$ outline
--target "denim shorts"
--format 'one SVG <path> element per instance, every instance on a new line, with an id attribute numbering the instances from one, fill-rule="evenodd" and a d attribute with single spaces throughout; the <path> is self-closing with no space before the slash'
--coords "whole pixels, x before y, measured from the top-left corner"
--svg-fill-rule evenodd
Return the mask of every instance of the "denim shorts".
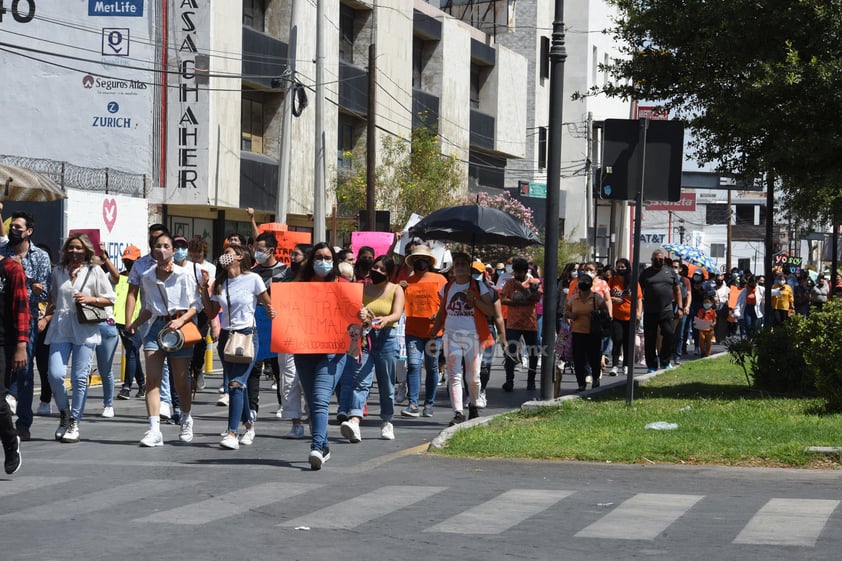
<path id="1" fill-rule="evenodd" d="M 169 320 L 160 319 L 156 318 L 152 323 L 146 335 L 143 340 L 143 347 L 144 351 L 157 351 L 161 350 L 158 344 L 157 337 L 159 332 L 164 329 L 169 322 Z M 168 358 L 192 358 L 193 351 L 192 347 L 186 347 L 174 352 L 166 353 Z"/>

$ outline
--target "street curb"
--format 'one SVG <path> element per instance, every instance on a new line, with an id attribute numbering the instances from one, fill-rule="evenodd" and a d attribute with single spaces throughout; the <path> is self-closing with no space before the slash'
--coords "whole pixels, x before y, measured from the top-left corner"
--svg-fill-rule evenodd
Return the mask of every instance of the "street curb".
<path id="1" fill-rule="evenodd" d="M 428 446 L 427 451 L 444 448 L 451 437 L 459 431 L 489 424 L 494 418 L 516 411 L 512 410 L 498 413 L 488 417 L 480 417 L 446 428 L 433 438 Z M 520 410 L 527 411 L 534 411 L 541 408 L 562 406 L 565 401 L 580 399 L 615 388 L 618 384 L 596 387 L 579 393 L 566 395 L 550 400 L 532 400 L 525 402 L 520 406 Z M 648 373 L 632 378 L 636 386 L 667 371 L 659 370 L 653 373 Z M 707 360 L 726 355 L 728 351 L 724 351 L 705 357 L 701 357 L 695 360 Z M 673 368 L 680 368 L 680 365 Z"/>

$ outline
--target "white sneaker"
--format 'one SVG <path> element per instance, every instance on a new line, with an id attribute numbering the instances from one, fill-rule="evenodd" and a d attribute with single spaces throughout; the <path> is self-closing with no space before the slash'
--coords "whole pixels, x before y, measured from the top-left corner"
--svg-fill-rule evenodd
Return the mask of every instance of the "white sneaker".
<path id="1" fill-rule="evenodd" d="M 226 389 L 224 383 L 218 387 L 218 392 L 219 394 L 223 394 L 226 393 L 225 390 Z"/>
<path id="2" fill-rule="evenodd" d="M 486 407 L 487 405 L 487 401 L 486 390 L 481 390 L 477 399 L 476 406 L 478 409 L 482 409 Z"/>
<path id="3" fill-rule="evenodd" d="M 612 366 L 612 367 L 609 371 L 609 376 L 617 376 L 618 372 L 618 367 L 616 366 Z"/>
<path id="4" fill-rule="evenodd" d="M 283 419 L 283 408 L 281 405 L 276 412 L 275 416 L 279 419 Z"/>
<path id="5" fill-rule="evenodd" d="M 228 449 L 235 450 L 239 449 L 239 442 L 236 435 L 234 435 L 227 433 L 220 443 L 220 447 Z"/>
<path id="6" fill-rule="evenodd" d="M 407 395 L 407 387 L 405 382 L 397 384 L 395 388 L 395 399 L 394 404 L 401 404 L 406 401 Z"/>
<path id="7" fill-rule="evenodd" d="M 249 446 L 253 444 L 255 436 L 256 436 L 253 424 L 251 428 L 246 428 L 246 430 L 239 440 L 240 444 L 245 446 Z"/>
<path id="8" fill-rule="evenodd" d="M 220 396 L 217 402 L 217 406 L 226 407 L 229 405 L 229 394 L 226 393 L 221 395 Z"/>
<path id="9" fill-rule="evenodd" d="M 394 430 L 393 426 L 391 422 L 386 421 L 381 424 L 381 439 L 388 440 L 394 440 L 395 438 Z"/>
<path id="10" fill-rule="evenodd" d="M 10 408 L 11 412 L 12 415 L 16 415 L 17 401 L 16 397 L 10 394 L 7 394 L 5 398 Z"/>
<path id="11" fill-rule="evenodd" d="M 588 383 L 592 383 L 593 378 L 592 377 L 591 375 L 587 375 L 585 380 L 587 384 Z"/>
<path id="12" fill-rule="evenodd" d="M 271 390 L 273 391 L 277 391 L 278 387 L 278 384 L 273 382 L 271 386 Z"/>
<path id="13" fill-rule="evenodd" d="M 326 462 L 330 459 L 330 453 L 329 448 L 326 447 L 322 450 L 313 450 L 309 453 L 308 460 L 312 470 L 319 470 L 323 465 Z"/>
<path id="14" fill-rule="evenodd" d="M 361 441 L 361 436 L 360 432 L 359 425 L 350 421 L 344 421 L 340 426 L 340 430 L 342 435 L 346 438 L 352 443 L 357 443 Z"/>
<path id="15" fill-rule="evenodd" d="M 71 417 L 69 420 L 68 427 L 61 439 L 61 442 L 68 443 L 76 443 L 80 441 L 80 437 L 79 424 L 76 419 Z"/>
<path id="16" fill-rule="evenodd" d="M 151 429 L 147 430 L 144 436 L 140 441 L 140 447 L 154 447 L 163 446 L 163 439 L 162 435 L 160 431 L 154 431 Z"/>
<path id="17" fill-rule="evenodd" d="M 104 418 L 113 418 L 115 415 L 114 409 L 111 405 L 106 407 L 105 406 L 101 415 Z"/>
<path id="18" fill-rule="evenodd" d="M 172 415 L 171 404 L 161 401 L 160 406 L 159 415 L 160 419 L 165 421 L 170 419 Z"/>
<path id="19" fill-rule="evenodd" d="M 192 441 L 194 437 L 193 430 L 193 420 L 191 416 L 182 421 L 180 428 L 179 439 L 181 441 L 187 443 Z"/>
<path id="20" fill-rule="evenodd" d="M 51 402 L 40 402 L 36 415 L 41 416 L 49 416 L 52 414 L 51 407 Z"/>
<path id="21" fill-rule="evenodd" d="M 293 424 L 292 427 L 288 433 L 284 435 L 284 438 L 289 439 L 301 439 L 305 436 L 304 432 L 304 428 L 303 424 L 299 423 L 300 424 Z"/>

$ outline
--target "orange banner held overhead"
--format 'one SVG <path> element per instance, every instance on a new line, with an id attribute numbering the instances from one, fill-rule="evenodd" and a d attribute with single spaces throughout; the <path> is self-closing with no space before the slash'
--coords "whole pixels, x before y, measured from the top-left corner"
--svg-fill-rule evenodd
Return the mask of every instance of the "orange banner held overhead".
<path id="1" fill-rule="evenodd" d="M 312 244 L 312 234 L 309 232 L 305 232 L 289 231 L 286 224 L 276 223 L 265 223 L 258 226 L 258 231 L 261 233 L 268 231 L 274 232 L 278 241 L 278 245 L 275 254 L 275 258 L 286 265 L 290 265 L 290 254 L 296 245 L 301 244 Z"/>
<path id="2" fill-rule="evenodd" d="M 271 351 L 285 353 L 320 354 L 342 353 L 347 350 L 350 342 L 347 329 L 350 324 L 361 324 L 358 313 L 362 307 L 362 295 L 363 285 L 357 283 L 291 282 L 274 284 L 271 292 L 272 306 L 279 313 L 273 321 Z"/>

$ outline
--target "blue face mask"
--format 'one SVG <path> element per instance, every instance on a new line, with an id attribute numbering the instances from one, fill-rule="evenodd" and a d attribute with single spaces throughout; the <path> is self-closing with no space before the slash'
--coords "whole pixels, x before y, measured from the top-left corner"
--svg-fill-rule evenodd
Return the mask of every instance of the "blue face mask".
<path id="1" fill-rule="evenodd" d="M 183 261 L 187 258 L 188 254 L 188 248 L 176 248 L 174 252 L 174 260 L 179 262 Z"/>
<path id="2" fill-rule="evenodd" d="M 333 261 L 316 261 L 313 265 L 316 276 L 323 278 L 329 275 L 333 268 Z"/>
<path id="3" fill-rule="evenodd" d="M 704 303 L 703 305 L 704 309 L 711 309 L 712 305 L 711 303 Z"/>

